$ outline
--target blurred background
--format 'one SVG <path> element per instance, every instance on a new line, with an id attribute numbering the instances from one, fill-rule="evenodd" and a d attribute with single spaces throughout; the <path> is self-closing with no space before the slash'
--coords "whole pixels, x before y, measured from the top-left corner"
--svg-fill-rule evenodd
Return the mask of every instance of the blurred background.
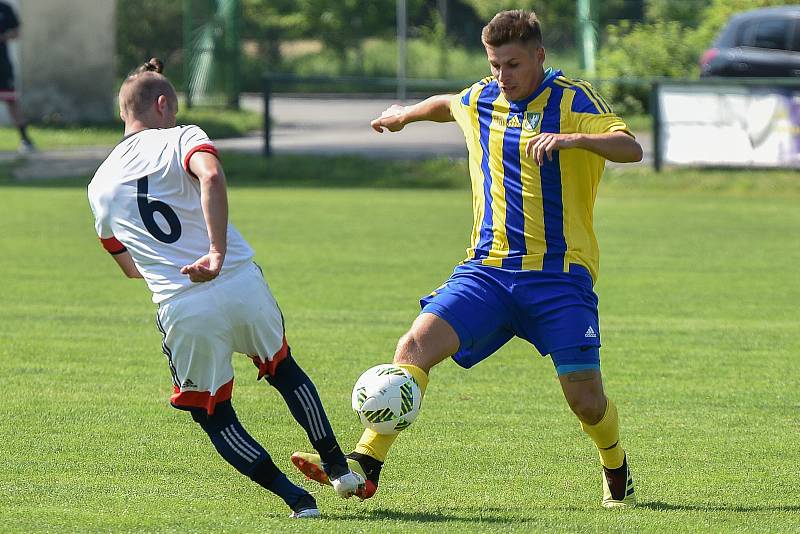
<path id="1" fill-rule="evenodd" d="M 479 37 L 482 26 L 498 11 L 510 8 L 535 9 L 542 22 L 548 65 L 562 69 L 568 77 L 588 79 L 641 136 L 649 155 L 668 138 L 669 101 L 656 91 L 658 84 L 674 82 L 690 87 L 702 76 L 746 76 L 735 84 L 734 94 L 746 87 L 749 96 L 736 120 L 742 122 L 750 109 L 776 109 L 775 119 L 792 118 L 800 66 L 800 6 L 778 14 L 768 10 L 768 22 L 751 22 L 733 28 L 737 14 L 787 3 L 779 0 L 556 0 L 240 0 L 117 0 L 113 2 L 28 0 L 10 3 L 20 12 L 21 37 L 11 44 L 24 114 L 35 128 L 118 127 L 115 92 L 128 72 L 154 55 L 165 61 L 165 71 L 181 93 L 184 111 L 195 108 L 196 114 L 182 115 L 183 120 L 206 118 L 215 137 L 248 138 L 229 147 L 269 154 L 274 150 L 366 151 L 361 140 L 327 145 L 310 134 L 301 139 L 291 137 L 312 116 L 307 131 L 326 123 L 364 127 L 371 116 L 393 101 L 407 101 L 439 92 L 455 92 L 490 73 Z M 421 133 L 419 140 L 377 151 L 385 155 L 397 149 L 406 154 L 435 145 L 430 155 L 463 155 L 462 141 L 456 131 L 443 146 L 436 145 L 439 135 Z M 765 92 L 764 83 L 752 78 L 785 79 L 768 85 L 780 101 L 772 105 L 750 101 Z M 757 59 L 739 57 L 747 50 L 767 51 L 769 68 L 756 68 Z M 729 87 L 712 91 L 718 110 L 730 107 Z M 800 140 L 789 121 L 786 146 Z M 762 123 L 741 126 L 753 138 L 752 131 L 765 129 Z M 88 142 L 75 138 L 51 146 L 55 148 Z M 0 150 L 11 150 L 13 142 L 0 138 Z M 711 124 L 735 120 L 716 116 L 707 118 Z M 800 156 L 790 156 L 790 164 L 800 164 Z M 734 55 L 719 48 L 727 42 Z M 215 114 L 214 109 L 224 109 L 231 114 Z M 734 36 L 724 40 L 725 28 Z"/>

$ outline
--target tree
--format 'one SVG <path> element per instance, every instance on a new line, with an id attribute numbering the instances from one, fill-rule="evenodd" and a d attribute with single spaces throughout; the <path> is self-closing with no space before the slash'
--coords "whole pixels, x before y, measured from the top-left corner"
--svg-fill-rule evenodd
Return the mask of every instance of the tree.
<path id="1" fill-rule="evenodd" d="M 607 39 L 600 51 L 599 73 L 601 78 L 619 81 L 605 86 L 604 90 L 611 100 L 625 112 L 642 112 L 647 109 L 649 96 L 647 80 L 660 77 L 693 78 L 699 75 L 699 58 L 703 51 L 710 46 L 714 38 L 733 14 L 752 9 L 786 4 L 781 0 L 690 0 L 670 3 L 654 0 L 647 3 L 647 13 L 649 22 L 632 24 L 626 23 L 609 27 Z M 685 10 L 686 4 L 691 4 L 699 14 L 695 15 Z M 637 83 L 626 85 L 623 80 L 627 78 L 639 79 Z M 671 20 L 661 17 L 674 17 L 682 20 Z"/>
<path id="2" fill-rule="evenodd" d="M 710 4 L 712 0 L 684 0 L 677 2 L 666 2 L 663 0 L 647 0 L 645 4 L 645 17 L 648 22 L 654 22 L 661 21 L 666 22 L 670 21 L 679 22 L 683 27 L 690 28 L 696 28 L 704 15 L 704 11 Z"/>
<path id="3" fill-rule="evenodd" d="M 261 62 L 264 69 L 271 68 L 275 70 L 281 65 L 282 59 L 280 49 L 280 42 L 287 40 L 296 39 L 305 35 L 310 31 L 307 20 L 299 10 L 297 4 L 294 0 L 242 0 L 242 40 L 258 43 Z"/>
<path id="4" fill-rule="evenodd" d="M 542 24 L 543 38 L 547 47 L 564 49 L 572 49 L 576 47 L 577 12 L 575 0 L 554 0 L 546 2 L 535 0 L 463 0 L 465 4 L 469 5 L 481 19 L 487 22 L 499 11 L 511 9 L 522 9 L 535 11 Z M 604 20 L 637 19 L 641 17 L 641 9 L 638 3 L 632 4 L 624 0 L 595 0 L 594 7 L 597 11 L 601 29 L 605 26 Z"/>
<path id="5" fill-rule="evenodd" d="M 336 54 L 341 64 L 345 65 L 349 51 L 360 50 L 363 40 L 368 37 L 389 37 L 394 35 L 396 26 L 396 0 L 341 0 L 334 2 L 327 0 L 297 0 L 296 4 L 304 19 L 304 24 L 311 30 L 308 36 L 320 39 L 325 47 Z M 423 5 L 423 0 L 408 0 L 407 5 L 409 14 L 416 13 Z"/>
<path id="6" fill-rule="evenodd" d="M 178 82 L 182 77 L 182 2 L 165 2 L 158 0 L 118 0 L 116 21 L 117 31 L 117 75 L 121 78 L 139 65 L 156 56 L 164 61 L 167 74 Z"/>
<path id="7" fill-rule="evenodd" d="M 549 47 L 566 47 L 573 48 L 575 39 L 575 19 L 576 13 L 575 0 L 553 0 L 546 3 L 534 0 L 465 0 L 464 3 L 470 6 L 481 19 L 487 22 L 500 11 L 516 9 L 530 10 L 535 11 L 541 22 L 544 42 Z"/>

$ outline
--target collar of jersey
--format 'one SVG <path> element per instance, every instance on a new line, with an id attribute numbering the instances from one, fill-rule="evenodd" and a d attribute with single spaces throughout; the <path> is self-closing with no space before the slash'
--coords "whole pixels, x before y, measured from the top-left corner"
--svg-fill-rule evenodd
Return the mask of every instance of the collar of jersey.
<path id="1" fill-rule="evenodd" d="M 120 143 L 125 141 L 129 139 L 134 136 L 138 135 L 138 134 L 148 130 L 150 130 L 153 128 L 146 128 L 135 132 L 131 133 L 127 135 L 124 135 L 122 139 L 121 138 Z"/>
<path id="2" fill-rule="evenodd" d="M 530 103 L 532 101 L 542 93 L 546 88 L 550 86 L 553 79 L 557 76 L 563 75 L 563 71 L 554 69 L 551 67 L 547 67 L 544 78 L 535 91 L 529 96 L 522 100 L 515 100 L 509 101 L 510 107 L 510 111 L 515 112 L 525 111 Z"/>

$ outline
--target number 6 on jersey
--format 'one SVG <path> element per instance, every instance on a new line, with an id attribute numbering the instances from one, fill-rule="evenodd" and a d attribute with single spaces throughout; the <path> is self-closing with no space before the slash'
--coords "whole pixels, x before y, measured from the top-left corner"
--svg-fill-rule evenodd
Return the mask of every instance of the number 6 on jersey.
<path id="1" fill-rule="evenodd" d="M 141 218 L 146 228 L 151 234 L 155 238 L 164 243 L 174 243 L 180 238 L 182 228 L 176 213 L 164 202 L 157 200 L 148 200 L 148 177 L 144 177 L 137 180 L 137 202 Z M 169 227 L 169 232 L 165 233 L 155 220 L 154 215 L 156 212 L 160 213 L 167 223 Z"/>

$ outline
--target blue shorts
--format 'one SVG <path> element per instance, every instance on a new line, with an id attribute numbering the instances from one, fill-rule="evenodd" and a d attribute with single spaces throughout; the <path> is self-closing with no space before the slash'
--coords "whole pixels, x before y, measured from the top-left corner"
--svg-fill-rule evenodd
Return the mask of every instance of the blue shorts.
<path id="1" fill-rule="evenodd" d="M 598 315 L 598 299 L 593 289 L 593 282 L 589 271 L 581 265 L 571 264 L 568 273 L 508 270 L 472 263 L 466 263 L 456 267 L 450 278 L 438 289 L 420 300 L 422 313 L 432 313 L 448 322 L 455 329 L 460 341 L 460 348 L 453 358 L 463 368 L 470 368 L 492 354 L 515 336 L 528 340 L 543 356 L 550 354 L 559 374 L 587 368 L 599 368 L 600 333 Z"/>

